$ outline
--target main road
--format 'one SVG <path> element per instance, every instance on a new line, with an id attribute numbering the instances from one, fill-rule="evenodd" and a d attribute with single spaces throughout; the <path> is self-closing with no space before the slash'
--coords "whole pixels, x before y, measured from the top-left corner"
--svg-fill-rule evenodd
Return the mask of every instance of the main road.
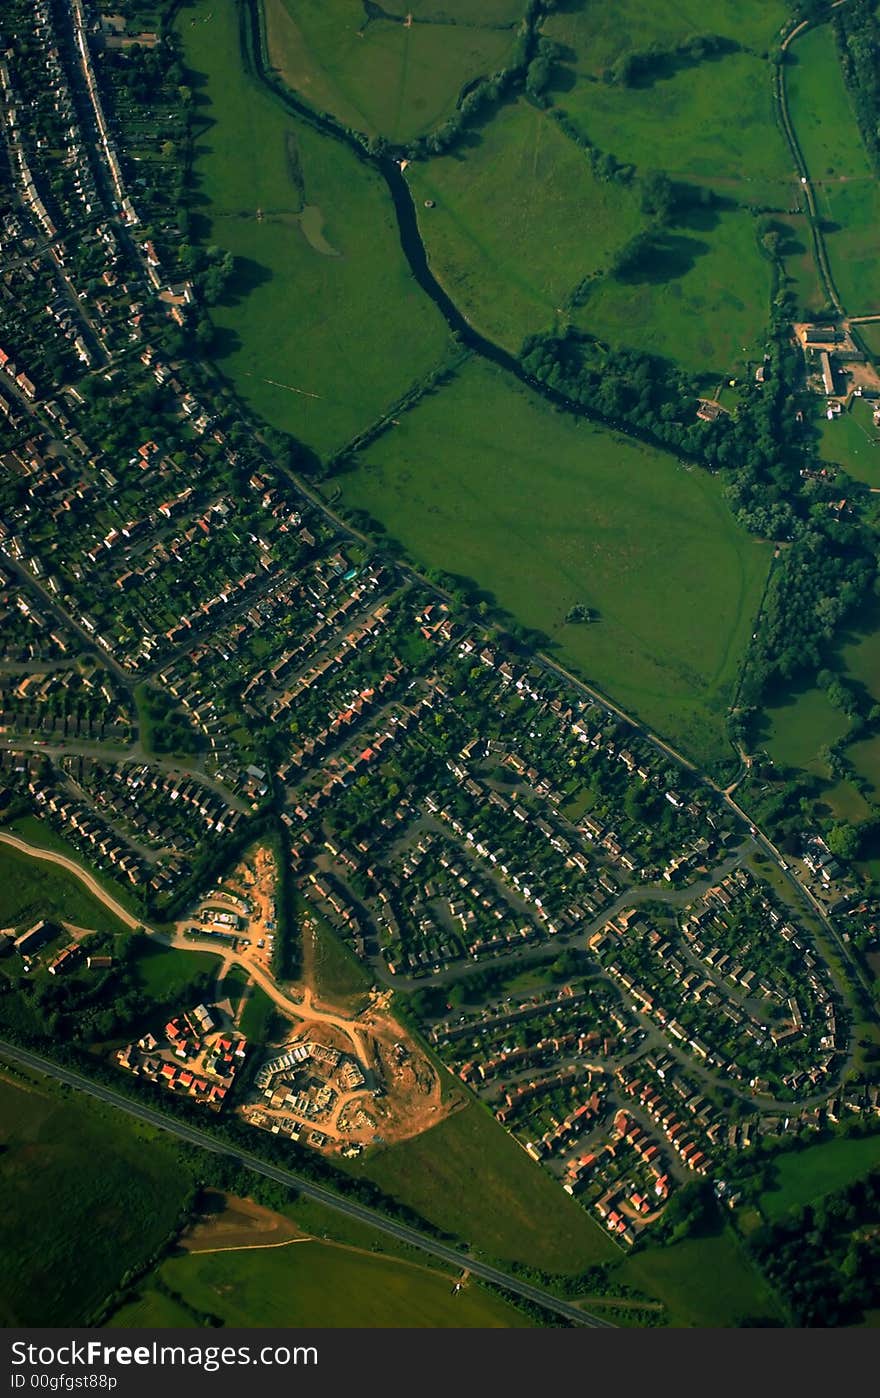
<path id="1" fill-rule="evenodd" d="M 292 1189 L 348 1217 L 353 1218 L 401 1242 L 415 1247 L 457 1268 L 466 1268 L 471 1274 L 500 1287 L 576 1325 L 595 1328 L 616 1328 L 613 1324 L 522 1280 L 450 1246 L 424 1235 L 414 1228 L 390 1219 L 372 1209 L 347 1199 L 293 1171 L 268 1163 L 251 1153 L 220 1142 L 201 1130 L 168 1117 L 160 1111 L 130 1100 L 108 1087 L 40 1055 L 0 1040 L 0 1058 L 20 1067 L 41 1072 L 76 1090 L 84 1092 L 150 1125 L 169 1132 L 189 1144 L 230 1158 L 243 1167 Z"/>

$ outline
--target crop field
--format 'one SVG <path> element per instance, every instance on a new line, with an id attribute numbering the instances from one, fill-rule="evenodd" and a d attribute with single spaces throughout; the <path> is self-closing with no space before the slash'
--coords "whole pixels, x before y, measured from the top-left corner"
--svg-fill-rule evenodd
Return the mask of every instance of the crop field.
<path id="1" fill-rule="evenodd" d="M 515 352 L 526 335 L 549 326 L 578 282 L 606 266 L 610 255 L 639 229 L 643 221 L 635 194 L 620 185 L 595 179 L 585 153 L 563 133 L 549 115 L 523 101 L 500 108 L 490 123 L 450 155 L 411 165 L 408 174 L 432 271 L 474 327 Z"/>
<path id="2" fill-rule="evenodd" d="M 518 1310 L 473 1284 L 457 1296 L 452 1293 L 454 1278 L 422 1266 L 305 1238 L 284 1247 L 168 1258 L 159 1269 L 163 1284 L 197 1313 L 212 1316 L 223 1325 L 238 1327 L 338 1327 L 467 1328 L 526 1327 L 530 1322 Z"/>
<path id="3" fill-rule="evenodd" d="M 730 1230 L 726 1228 L 716 1235 L 687 1239 L 667 1248 L 650 1248 L 626 1260 L 614 1275 L 616 1279 L 653 1296 L 661 1296 L 667 1307 L 669 1324 L 678 1327 L 729 1327 L 760 1319 L 778 1322 L 784 1320 L 779 1303 Z"/>
<path id="4" fill-rule="evenodd" d="M 844 305 L 849 314 L 868 314 L 880 309 L 880 255 L 875 234 L 880 217 L 880 185 L 872 172 L 847 93 L 830 29 L 820 26 L 807 32 L 792 45 L 787 73 L 787 88 L 791 118 L 814 186 L 818 208 L 825 225 L 825 235 L 832 272 Z"/>
<path id="5" fill-rule="evenodd" d="M 760 1208 L 769 1220 L 780 1218 L 789 1210 L 815 1200 L 828 1193 L 833 1192 L 860 1178 L 880 1162 L 880 1136 L 871 1136 L 837 1139 L 810 1146 L 802 1150 L 785 1154 L 774 1160 L 775 1184 L 760 1196 Z"/>
<path id="6" fill-rule="evenodd" d="M 443 319 L 415 285 L 400 248 L 392 206 L 380 178 L 333 138 L 321 135 L 285 111 L 245 74 L 240 50 L 236 7 L 201 1 L 181 12 L 178 24 L 205 128 L 197 136 L 194 168 L 204 241 L 234 253 L 234 279 L 210 314 L 218 332 L 214 355 L 239 395 L 265 420 L 325 454 L 349 440 L 444 358 L 450 345 Z"/>
<path id="7" fill-rule="evenodd" d="M 0 923 L 5 926 L 15 926 L 44 917 L 52 921 L 63 921 L 98 931 L 121 931 L 123 925 L 96 898 L 92 897 L 74 876 L 44 861 L 38 861 L 7 846 L 0 844 Z"/>
<path id="8" fill-rule="evenodd" d="M 759 357 L 763 350 L 771 287 L 771 264 L 759 248 L 755 218 L 748 212 L 733 210 L 694 210 L 684 223 L 656 235 L 655 253 L 645 267 L 622 279 L 607 277 L 599 281 L 573 319 L 581 327 L 616 344 L 640 348 L 679 362 L 698 381 L 742 374 L 745 360 Z"/>
<path id="9" fill-rule="evenodd" d="M 287 84 L 314 108 L 332 115 L 348 127 L 401 144 L 437 126 L 453 112 L 460 90 L 477 78 L 502 69 L 515 38 L 515 23 L 521 16 L 521 4 L 499 7 L 500 14 L 510 8 L 513 22 L 478 20 L 478 6 L 472 6 L 474 19 L 456 23 L 431 23 L 432 6 L 406 7 L 415 22 L 407 24 L 404 16 L 366 19 L 361 0 L 264 0 L 269 57 L 275 69 Z"/>
<path id="10" fill-rule="evenodd" d="M 173 1232 L 189 1190 L 189 1181 L 167 1137 L 80 1095 L 65 1100 L 45 1079 L 18 1081 L 4 1078 L 0 1083 L 0 1178 L 3 1202 L 0 1206 L 0 1247 L 5 1263 L 0 1284 L 0 1322 L 5 1326 L 74 1326 L 88 1324 L 105 1299 L 118 1287 L 125 1273 L 142 1266 Z"/>
<path id="11" fill-rule="evenodd" d="M 494 1258 L 522 1263 L 556 1273 L 576 1273 L 590 1265 L 619 1256 L 616 1248 L 594 1221 L 536 1164 L 479 1103 L 471 1103 L 425 1133 L 401 1144 L 371 1152 L 360 1160 L 339 1163 L 356 1175 L 366 1175 L 383 1189 L 444 1230 Z"/>
<path id="12" fill-rule="evenodd" d="M 723 718 L 762 591 L 771 549 L 739 529 L 724 503 L 718 481 L 698 470 L 685 470 L 671 457 L 553 411 L 540 399 L 482 364 L 470 363 L 443 393 L 426 399 L 366 452 L 358 470 L 339 478 L 347 505 L 366 510 L 423 563 L 475 580 L 509 613 L 547 636 L 557 658 L 705 763 L 729 757 Z M 597 609 L 601 618 L 593 624 L 565 623 L 566 613 L 577 602 Z"/>

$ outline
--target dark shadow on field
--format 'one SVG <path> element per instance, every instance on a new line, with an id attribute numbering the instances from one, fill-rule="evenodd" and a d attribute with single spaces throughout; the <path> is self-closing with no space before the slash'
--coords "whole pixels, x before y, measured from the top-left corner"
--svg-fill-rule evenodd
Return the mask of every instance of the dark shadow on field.
<path id="1" fill-rule="evenodd" d="M 450 149 L 443 152 L 444 158 L 461 161 L 465 159 L 468 151 L 478 148 L 483 142 L 483 138 L 479 131 L 470 126 L 463 129 L 461 133 L 456 139 L 454 146 Z M 484 124 L 476 118 L 476 125 Z"/>
<path id="2" fill-rule="evenodd" d="M 650 237 L 636 264 L 626 270 L 616 274 L 616 279 L 624 285 L 658 285 L 679 279 L 692 270 L 698 258 L 710 250 L 706 242 L 695 238 L 669 232 L 657 232 Z"/>
<path id="3" fill-rule="evenodd" d="M 230 328 L 214 325 L 210 348 L 211 360 L 219 361 L 233 354 L 240 352 L 243 346 L 239 334 Z"/>
<path id="4" fill-rule="evenodd" d="M 551 65 L 547 89 L 548 94 L 563 94 L 572 92 L 577 84 L 577 74 L 574 68 L 566 66 L 567 63 L 574 63 L 576 59 L 575 52 L 566 46 L 566 56 L 557 57 Z"/>
<path id="5" fill-rule="evenodd" d="M 217 304 L 225 306 L 239 305 L 254 290 L 272 280 L 274 275 L 271 269 L 262 265 L 253 259 L 235 255 L 233 263 L 233 272 Z"/>
<path id="6" fill-rule="evenodd" d="M 694 232 L 710 233 L 719 226 L 721 212 L 737 210 L 738 206 L 736 200 L 719 194 L 704 187 L 677 181 L 673 187 L 675 199 L 673 221 L 676 228 L 682 228 Z"/>
<path id="7" fill-rule="evenodd" d="M 715 36 L 712 50 L 694 48 L 692 53 L 672 51 L 657 53 L 620 85 L 634 91 L 648 90 L 658 83 L 675 78 L 679 73 L 708 64 L 714 64 L 741 50 L 741 45 L 735 40 Z M 711 82 L 711 77 L 707 76 L 706 82 Z"/>

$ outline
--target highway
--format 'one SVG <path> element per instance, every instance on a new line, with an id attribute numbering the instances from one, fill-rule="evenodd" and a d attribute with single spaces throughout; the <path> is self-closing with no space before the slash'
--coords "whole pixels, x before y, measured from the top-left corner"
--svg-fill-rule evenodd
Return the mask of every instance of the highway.
<path id="1" fill-rule="evenodd" d="M 204 1132 L 169 1117 L 157 1110 L 130 1100 L 107 1086 L 30 1051 L 0 1040 L 0 1057 L 9 1063 L 41 1072 L 77 1090 L 82 1091 L 150 1125 L 169 1132 L 191 1145 L 228 1157 L 245 1168 L 297 1191 L 303 1195 L 453 1266 L 467 1270 L 473 1275 L 501 1287 L 576 1325 L 594 1328 L 616 1328 L 613 1324 L 452 1247 L 420 1233 L 416 1229 L 388 1218 L 376 1211 L 350 1200 L 289 1170 L 267 1163 L 254 1154 L 220 1142 Z"/>

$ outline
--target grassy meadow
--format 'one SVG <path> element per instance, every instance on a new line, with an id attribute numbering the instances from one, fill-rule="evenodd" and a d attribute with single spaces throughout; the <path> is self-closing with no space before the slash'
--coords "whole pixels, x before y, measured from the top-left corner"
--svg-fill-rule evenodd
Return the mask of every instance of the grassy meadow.
<path id="1" fill-rule="evenodd" d="M 759 358 L 763 351 L 771 288 L 771 265 L 759 247 L 755 217 L 748 212 L 736 209 L 694 209 L 685 220 L 655 237 L 655 253 L 646 265 L 622 279 L 607 277 L 596 282 L 584 304 L 574 314 L 576 325 L 614 343 L 645 350 L 678 361 L 694 378 L 715 380 L 743 374 L 746 361 Z"/>
<path id="2" fill-rule="evenodd" d="M 474 327 L 515 353 L 525 336 L 550 325 L 577 283 L 606 267 L 611 254 L 641 227 L 643 220 L 634 191 L 595 178 L 584 152 L 564 134 L 550 116 L 524 101 L 502 106 L 491 121 L 449 155 L 411 165 L 407 174 L 416 204 L 420 230 L 434 275 Z"/>
<path id="3" fill-rule="evenodd" d="M 195 138 L 195 204 L 203 240 L 233 252 L 236 260 L 234 276 L 222 302 L 210 311 L 218 334 L 213 355 L 236 390 L 258 415 L 325 454 L 349 440 L 447 356 L 449 342 L 444 321 L 414 283 L 399 245 L 395 217 L 382 180 L 335 139 L 320 135 L 285 111 L 247 76 L 242 62 L 236 7 L 200 0 L 180 12 L 178 26 L 202 125 Z"/>
<path id="4" fill-rule="evenodd" d="M 716 1234 L 688 1239 L 666 1248 L 648 1248 L 626 1260 L 615 1274 L 616 1279 L 651 1295 L 661 1296 L 667 1308 L 667 1323 L 675 1327 L 731 1327 L 759 1319 L 781 1322 L 785 1320 L 778 1301 L 729 1228 L 724 1228 Z"/>
<path id="5" fill-rule="evenodd" d="M 718 481 L 698 470 L 686 471 L 671 457 L 552 410 L 539 397 L 474 361 L 440 394 L 428 397 L 364 453 L 358 470 L 339 478 L 346 504 L 374 515 L 418 560 L 475 580 L 522 623 L 545 633 L 558 660 L 601 688 L 705 763 L 729 756 L 724 729 L 725 710 L 758 605 L 771 550 L 737 527 L 723 501 Z M 565 616 L 575 602 L 597 608 L 601 619 L 592 625 L 566 623 Z"/>
<path id="6" fill-rule="evenodd" d="M 216 974 L 220 969 L 222 962 L 220 957 L 208 952 L 187 951 L 165 947 L 153 942 L 145 948 L 137 963 L 138 979 L 144 990 L 152 999 L 160 1003 L 171 1003 L 182 988 L 189 984 L 195 976 L 203 973 Z"/>
<path id="7" fill-rule="evenodd" d="M 571 47 L 584 63 L 591 54 L 591 71 L 598 75 L 631 49 L 647 47 L 651 44 L 673 45 L 693 35 L 710 33 L 736 40 L 745 47 L 761 53 L 772 45 L 789 14 L 789 7 L 781 0 L 678 0 L 674 6 L 645 6 L 642 0 L 616 0 L 614 5 L 565 4 L 545 20 L 542 30 L 552 38 Z"/>
<path id="8" fill-rule="evenodd" d="M 597 279 L 585 304 L 574 314 L 577 324 L 613 342 L 649 350 L 680 362 L 695 378 L 733 376 L 762 349 L 771 287 L 771 266 L 759 249 L 752 206 L 786 209 L 792 205 L 795 187 L 792 161 L 774 117 L 767 48 L 785 17 L 784 5 L 718 1 L 646 9 L 635 0 L 621 0 L 613 6 L 571 6 L 545 20 L 544 33 L 564 47 L 565 58 L 557 66 L 555 101 L 582 134 L 600 150 L 635 165 L 640 174 L 657 168 L 691 190 L 693 202 L 677 212 L 670 227 L 655 240 L 655 255 L 632 277 Z M 743 47 L 699 62 L 675 58 L 657 71 L 628 84 L 608 80 L 611 69 L 627 53 L 654 43 L 670 49 L 692 35 L 710 33 L 734 40 Z M 708 190 L 719 200 L 714 209 L 699 204 L 699 191 Z"/>
<path id="9" fill-rule="evenodd" d="M 480 1103 L 473 1102 L 421 1135 L 403 1143 L 370 1152 L 360 1160 L 339 1163 L 356 1175 L 364 1175 L 422 1216 L 490 1258 L 521 1263 L 557 1273 L 576 1273 L 591 1265 L 619 1256 L 616 1246 L 580 1206 L 526 1154 Z"/>
<path id="10" fill-rule="evenodd" d="M 87 1324 L 129 1271 L 141 1267 L 172 1234 L 189 1193 L 189 1180 L 168 1137 L 82 1095 L 68 1096 L 44 1079 L 5 1077 L 0 1082 L 0 1178 L 3 1202 L 0 1206 L 0 1247 L 5 1263 L 0 1289 L 0 1322 L 5 1326 L 74 1326 Z"/>
<path id="11" fill-rule="evenodd" d="M 821 409 L 818 424 L 820 434 L 819 455 L 822 461 L 840 466 L 848 475 L 870 487 L 880 487 L 880 428 L 874 428 L 872 405 L 866 398 L 853 398 L 848 408 L 840 418 L 828 421 Z"/>
<path id="12" fill-rule="evenodd" d="M 309 1237 L 282 1246 L 169 1257 L 159 1267 L 163 1293 L 147 1285 L 141 1298 L 116 1314 L 115 1326 L 178 1325 L 180 1312 L 210 1315 L 223 1326 L 243 1327 L 474 1328 L 527 1327 L 531 1322 L 513 1306 L 473 1284 L 453 1296 L 454 1277 L 420 1264 L 379 1255 Z"/>
<path id="13" fill-rule="evenodd" d="M 56 922 L 67 922 L 94 930 L 115 932 L 123 930 L 123 924 L 101 903 L 89 893 L 73 875 L 44 861 L 37 860 L 4 845 L 0 845 L 0 925 L 19 927 L 43 917 Z"/>
<path id="14" fill-rule="evenodd" d="M 665 169 L 674 179 L 705 182 L 746 203 L 755 202 L 751 194 L 756 185 L 787 191 L 794 181 L 791 159 L 774 119 L 770 74 L 764 46 L 784 12 L 783 5 L 694 4 L 646 8 L 637 0 L 619 0 L 614 6 L 576 5 L 548 18 L 542 27 L 547 36 L 564 45 L 571 57 L 564 60 L 556 100 L 595 145 L 644 169 Z M 655 43 L 672 46 L 693 35 L 709 32 L 733 39 L 748 47 L 698 62 L 678 60 L 669 65 L 669 71 L 625 85 L 602 80 L 604 72 L 629 51 Z"/>
<path id="15" fill-rule="evenodd" d="M 310 910 L 316 926 L 312 954 L 313 986 L 314 994 L 320 1003 L 338 1007 L 349 1013 L 356 1013 L 363 1008 L 372 981 L 368 970 L 335 932 L 325 919 L 317 917 L 314 910 Z"/>
<path id="16" fill-rule="evenodd" d="M 770 727 L 768 736 L 764 745 L 775 762 L 786 766 L 799 768 L 822 777 L 830 775 L 819 755 L 821 748 L 832 744 L 847 733 L 850 725 L 846 715 L 832 706 L 823 690 L 813 688 L 787 696 L 766 709 Z"/>
<path id="17" fill-rule="evenodd" d="M 453 24 L 432 22 L 432 6 L 406 6 L 415 21 L 408 25 L 403 16 L 366 18 L 361 0 L 263 0 L 270 61 L 282 79 L 310 105 L 337 118 L 343 124 L 371 136 L 380 135 L 395 143 L 405 143 L 441 124 L 452 112 L 462 87 L 505 66 L 525 0 L 497 6 L 498 18 L 482 17 L 486 5 L 470 5 L 473 17 Z"/>
<path id="18" fill-rule="evenodd" d="M 880 1162 L 880 1136 L 870 1136 L 834 1139 L 779 1156 L 773 1161 L 774 1185 L 760 1195 L 760 1207 L 766 1218 L 772 1221 L 781 1217 L 791 1209 L 813 1201 L 828 1193 L 838 1190 L 860 1178 Z"/>
<path id="19" fill-rule="evenodd" d="M 791 117 L 814 188 L 819 214 L 822 219 L 832 273 L 846 311 L 853 315 L 868 314 L 880 309 L 880 253 L 875 232 L 880 221 L 880 185 L 874 175 L 864 149 L 844 81 L 831 30 L 820 25 L 797 39 L 791 48 L 786 80 Z"/>

